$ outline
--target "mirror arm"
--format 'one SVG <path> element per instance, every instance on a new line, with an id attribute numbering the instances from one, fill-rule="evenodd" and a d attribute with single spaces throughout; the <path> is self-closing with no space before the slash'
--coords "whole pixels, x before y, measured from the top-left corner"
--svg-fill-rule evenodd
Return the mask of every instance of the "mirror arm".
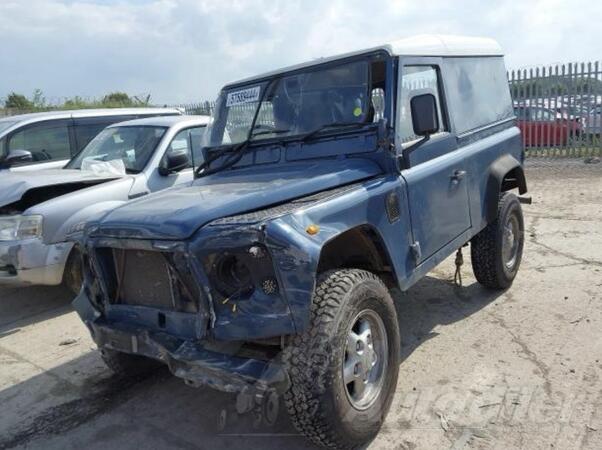
<path id="1" fill-rule="evenodd" d="M 425 134 L 423 138 L 411 145 L 402 150 L 402 154 L 401 157 L 398 157 L 398 165 L 400 169 L 410 169 L 410 162 L 409 157 L 411 153 L 430 140 L 430 134 Z"/>

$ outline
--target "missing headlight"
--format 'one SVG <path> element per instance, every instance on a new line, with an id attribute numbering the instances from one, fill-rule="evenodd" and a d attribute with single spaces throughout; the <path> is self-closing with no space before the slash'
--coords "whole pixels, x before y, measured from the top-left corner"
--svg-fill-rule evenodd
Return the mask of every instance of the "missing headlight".
<path id="1" fill-rule="evenodd" d="M 231 298 L 247 299 L 255 291 L 270 295 L 276 294 L 279 289 L 276 280 L 272 260 L 266 247 L 258 243 L 254 243 L 249 246 L 241 247 L 211 254 L 205 259 L 205 267 L 208 274 L 211 287 L 218 294 L 218 301 Z M 265 283 L 266 279 L 271 281 Z"/>

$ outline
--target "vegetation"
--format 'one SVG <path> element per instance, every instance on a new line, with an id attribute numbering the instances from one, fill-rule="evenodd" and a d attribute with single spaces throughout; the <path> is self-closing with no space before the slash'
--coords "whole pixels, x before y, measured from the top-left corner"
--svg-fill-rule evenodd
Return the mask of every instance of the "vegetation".
<path id="1" fill-rule="evenodd" d="M 2 109 L 7 109 L 15 112 L 36 112 L 52 110 L 71 109 L 100 108 L 141 107 L 149 106 L 151 101 L 151 95 L 146 95 L 142 97 L 136 96 L 131 96 L 124 92 L 113 92 L 109 93 L 100 99 L 88 99 L 78 96 L 67 98 L 61 103 L 57 104 L 49 104 L 41 90 L 36 89 L 29 98 L 22 94 L 14 92 L 10 93 L 4 100 L 0 99 L 0 116 L 2 116 Z"/>

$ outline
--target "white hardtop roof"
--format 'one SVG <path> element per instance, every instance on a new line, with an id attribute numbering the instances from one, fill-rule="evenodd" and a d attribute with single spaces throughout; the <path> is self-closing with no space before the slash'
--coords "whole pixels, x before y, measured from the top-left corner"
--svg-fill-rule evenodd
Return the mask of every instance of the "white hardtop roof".
<path id="1" fill-rule="evenodd" d="M 275 70 L 266 73 L 230 83 L 226 86 L 257 80 L 279 74 L 315 65 L 381 50 L 388 52 L 392 56 L 416 56 L 449 57 L 478 56 L 503 56 L 503 51 L 498 42 L 491 38 L 448 35 L 418 35 L 383 44 L 379 46 L 332 56 L 319 58 L 311 61 Z"/>
<path id="2" fill-rule="evenodd" d="M 44 112 L 30 113 L 4 117 L 0 118 L 0 123 L 5 122 L 14 122 L 20 125 L 28 123 L 32 123 L 44 120 L 79 118 L 111 116 L 126 115 L 149 114 L 182 114 L 182 111 L 176 108 L 159 108 L 140 107 L 136 108 L 111 108 L 91 109 L 69 110 L 61 110 Z"/>
<path id="3" fill-rule="evenodd" d="M 200 115 L 184 115 L 180 116 L 160 116 L 137 119 L 116 123 L 109 126 L 108 128 L 122 126 L 158 126 L 171 127 L 175 125 L 189 126 L 202 125 L 207 125 L 210 121 L 210 116 Z"/>

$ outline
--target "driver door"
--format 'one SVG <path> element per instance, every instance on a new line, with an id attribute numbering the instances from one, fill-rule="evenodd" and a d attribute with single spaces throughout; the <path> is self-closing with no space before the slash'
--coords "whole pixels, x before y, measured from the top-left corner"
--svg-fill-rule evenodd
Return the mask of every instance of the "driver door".
<path id="1" fill-rule="evenodd" d="M 430 140 L 418 147 L 409 157 L 409 167 L 401 170 L 401 177 L 405 179 L 407 188 L 413 238 L 412 249 L 417 266 L 434 255 L 471 227 L 467 183 L 467 168 L 457 144 L 455 137 L 449 130 L 449 121 L 446 113 L 444 92 L 440 72 L 440 58 L 421 58 L 416 60 L 408 59 L 400 69 L 400 94 L 398 99 L 397 130 L 397 146 L 403 148 L 410 146 L 416 142 L 418 137 L 413 135 L 412 115 L 410 109 L 410 101 L 414 96 L 429 93 L 435 96 L 439 117 L 439 131 L 431 136 Z"/>

